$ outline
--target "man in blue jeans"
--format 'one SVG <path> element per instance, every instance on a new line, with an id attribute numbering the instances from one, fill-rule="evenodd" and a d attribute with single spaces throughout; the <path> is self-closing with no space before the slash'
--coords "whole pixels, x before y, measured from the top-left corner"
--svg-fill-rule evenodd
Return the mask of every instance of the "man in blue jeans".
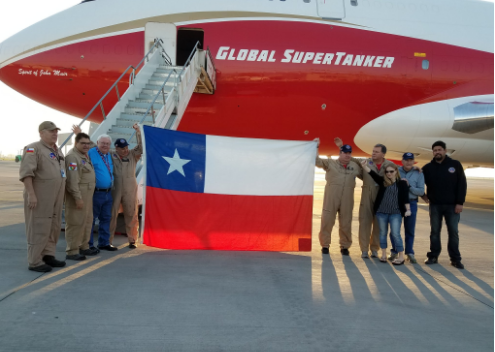
<path id="1" fill-rule="evenodd" d="M 459 244 L 458 225 L 465 200 L 467 189 L 467 183 L 464 171 L 460 162 L 452 159 L 446 155 L 446 144 L 441 141 L 437 141 L 432 146 L 434 159 L 423 167 L 423 170 L 427 192 L 423 198 L 425 202 L 430 204 L 430 222 L 431 226 L 430 243 L 430 250 L 427 254 L 426 264 L 434 264 L 438 262 L 438 257 L 441 251 L 441 239 L 440 237 L 443 217 L 445 219 L 448 232 L 448 251 L 451 261 L 451 265 L 461 270 L 465 267 L 461 262 L 461 256 L 459 250 Z"/>
<path id="2" fill-rule="evenodd" d="M 402 167 L 399 167 L 399 172 L 402 180 L 404 180 L 408 183 L 409 189 L 409 196 L 411 215 L 408 217 L 404 217 L 405 241 L 405 254 L 411 263 L 417 263 L 414 253 L 413 246 L 414 242 L 418 197 L 424 196 L 425 185 L 424 176 L 421 172 L 414 167 L 414 154 L 410 153 L 404 153 L 402 160 Z M 397 252 L 392 234 L 390 234 L 390 238 L 392 247 L 390 255 L 387 259 L 394 260 L 397 256 Z"/>
<path id="3" fill-rule="evenodd" d="M 111 192 L 113 184 L 113 166 L 112 159 L 109 153 L 112 141 L 108 135 L 104 134 L 98 137 L 97 146 L 89 150 L 88 154 L 93 164 L 96 177 L 96 186 L 93 197 L 93 221 L 91 233 L 91 237 L 89 243 L 90 249 L 95 249 L 93 239 L 93 231 L 96 219 L 99 218 L 98 243 L 98 249 L 112 251 L 116 251 L 118 248 L 110 244 L 110 225 L 112 214 L 112 207 L 113 201 Z"/>

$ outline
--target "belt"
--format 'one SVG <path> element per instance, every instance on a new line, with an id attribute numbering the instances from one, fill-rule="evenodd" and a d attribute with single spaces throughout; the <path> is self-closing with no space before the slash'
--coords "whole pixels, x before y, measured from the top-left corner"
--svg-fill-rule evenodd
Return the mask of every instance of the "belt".
<path id="1" fill-rule="evenodd" d="M 418 201 L 418 198 L 414 199 L 410 199 L 410 201 Z"/>
<path id="2" fill-rule="evenodd" d="M 98 192 L 107 192 L 107 193 L 111 191 L 111 188 L 105 189 L 95 188 L 95 191 Z"/>

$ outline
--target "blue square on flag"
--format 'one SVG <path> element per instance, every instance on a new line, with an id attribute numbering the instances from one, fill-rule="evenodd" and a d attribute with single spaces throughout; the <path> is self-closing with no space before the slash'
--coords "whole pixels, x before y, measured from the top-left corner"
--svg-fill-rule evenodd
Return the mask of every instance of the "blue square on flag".
<path id="1" fill-rule="evenodd" d="M 146 152 L 147 161 L 148 165 L 152 164 L 154 168 L 147 168 L 147 186 L 152 187 L 184 192 L 203 193 L 205 186 L 206 137 L 207 136 L 203 135 L 167 130 L 147 126 L 143 126 L 145 134 Z"/>

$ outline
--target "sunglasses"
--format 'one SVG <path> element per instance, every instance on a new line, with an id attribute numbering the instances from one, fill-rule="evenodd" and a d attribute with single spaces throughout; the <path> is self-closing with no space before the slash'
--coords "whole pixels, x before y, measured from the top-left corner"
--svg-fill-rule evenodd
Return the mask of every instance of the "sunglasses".
<path id="1" fill-rule="evenodd" d="M 390 170 L 392 171 L 388 170 L 384 172 L 388 174 L 389 173 L 395 173 L 395 170 Z"/>

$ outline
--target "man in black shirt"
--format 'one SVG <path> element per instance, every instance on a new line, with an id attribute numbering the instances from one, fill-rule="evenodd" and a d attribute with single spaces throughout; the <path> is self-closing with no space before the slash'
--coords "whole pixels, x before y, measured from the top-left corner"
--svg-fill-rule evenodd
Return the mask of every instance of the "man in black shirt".
<path id="1" fill-rule="evenodd" d="M 465 174 L 461 163 L 446 156 L 446 144 L 441 141 L 437 141 L 432 146 L 434 159 L 424 166 L 423 169 L 427 191 L 423 199 L 427 203 L 429 203 L 431 231 L 430 238 L 430 250 L 427 254 L 426 264 L 432 264 L 437 263 L 441 250 L 441 237 L 442 218 L 445 218 L 448 232 L 448 252 L 453 266 L 460 269 L 464 268 L 459 250 L 459 246 L 458 225 L 465 200 L 467 188 L 467 184 Z"/>

